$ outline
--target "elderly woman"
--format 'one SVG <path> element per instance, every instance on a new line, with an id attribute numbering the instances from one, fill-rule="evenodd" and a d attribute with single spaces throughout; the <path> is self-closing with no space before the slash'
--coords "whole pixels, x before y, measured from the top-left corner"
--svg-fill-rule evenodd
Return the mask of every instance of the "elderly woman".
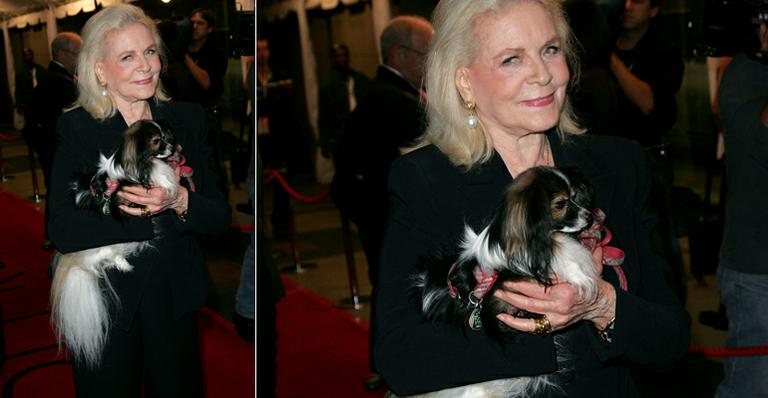
<path id="1" fill-rule="evenodd" d="M 649 249 L 648 238 L 653 219 L 645 210 L 649 182 L 641 147 L 620 138 L 584 135 L 571 113 L 567 92 L 575 67 L 571 34 L 558 0 L 494 0 L 485 1 L 441 0 L 432 16 L 435 31 L 426 67 L 429 125 L 421 147 L 397 159 L 390 172 L 390 219 L 383 246 L 374 349 L 377 367 L 394 394 L 407 395 L 436 391 L 498 379 L 549 374 L 558 368 L 552 334 L 570 328 L 575 359 L 573 374 L 560 382 L 560 388 L 543 391 L 576 397 L 624 397 L 637 395 L 628 368 L 629 364 L 669 366 L 684 356 L 690 340 L 689 317 L 664 281 L 660 260 Z M 623 289 L 619 272 L 605 266 L 595 300 L 585 301 L 571 284 L 559 283 L 546 287 L 529 280 L 506 282 L 495 296 L 522 310 L 543 315 L 549 325 L 530 318 L 503 314 L 497 319 L 516 331 L 516 337 L 501 342 L 471 328 L 426 320 L 411 291 L 420 261 L 447 252 L 458 253 L 465 224 L 480 232 L 497 205 L 505 189 L 520 173 L 534 166 L 577 166 L 595 188 L 596 205 L 608 215 L 606 225 L 613 233 L 612 243 L 626 252 L 622 268 L 626 283 Z M 593 253 L 599 270 L 602 257 L 600 250 Z"/>
<path id="2" fill-rule="evenodd" d="M 208 281 L 202 254 L 195 241 L 195 234 L 217 234 L 229 227 L 230 211 L 208 168 L 204 112 L 199 106 L 169 101 L 159 82 L 163 56 L 163 47 L 154 22 L 135 6 L 117 5 L 102 10 L 88 20 L 82 31 L 83 44 L 77 69 L 79 95 L 75 107 L 61 116 L 57 126 L 58 145 L 54 163 L 50 196 L 50 236 L 59 251 L 65 253 L 123 242 L 153 240 L 153 247 L 128 259 L 134 269 L 129 272 L 109 271 L 106 279 L 118 298 L 111 307 L 111 321 L 98 367 L 89 367 L 79 361 L 73 363 L 77 397 L 139 397 L 143 393 L 147 396 L 203 397 L 202 375 L 195 314 L 205 301 Z M 186 165 L 192 166 L 194 189 L 186 178 L 181 180 L 176 195 L 172 198 L 160 187 L 124 186 L 116 195 L 136 205 L 120 207 L 123 214 L 119 217 L 103 216 L 94 211 L 77 208 L 68 187 L 78 173 L 96 168 L 100 155 L 113 153 L 128 126 L 141 119 L 162 120 L 169 124 L 186 157 Z"/>

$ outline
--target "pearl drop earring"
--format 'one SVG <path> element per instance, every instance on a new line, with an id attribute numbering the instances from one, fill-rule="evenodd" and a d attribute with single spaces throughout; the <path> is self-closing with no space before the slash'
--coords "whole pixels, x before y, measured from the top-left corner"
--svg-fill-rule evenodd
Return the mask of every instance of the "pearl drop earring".
<path id="1" fill-rule="evenodd" d="M 475 109 L 476 106 L 474 102 L 468 100 L 465 104 L 469 112 L 469 114 L 467 118 L 467 124 L 470 129 L 474 129 L 476 128 L 478 124 L 478 120 Z"/>
<path id="2" fill-rule="evenodd" d="M 102 77 L 98 77 L 98 83 L 101 87 L 101 91 L 100 93 L 102 97 L 106 97 L 108 95 L 107 88 L 106 90 L 107 84 L 100 78 Z"/>

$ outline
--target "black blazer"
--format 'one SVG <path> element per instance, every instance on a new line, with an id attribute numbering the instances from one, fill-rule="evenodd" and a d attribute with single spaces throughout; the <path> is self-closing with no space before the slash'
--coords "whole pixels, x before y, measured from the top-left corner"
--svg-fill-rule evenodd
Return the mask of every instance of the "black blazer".
<path id="1" fill-rule="evenodd" d="M 557 369 L 552 337 L 520 333 L 516 342 L 500 345 L 481 333 L 461 331 L 453 325 L 433 324 L 423 319 L 417 304 L 410 296 L 411 276 L 420 259 L 442 252 L 456 253 L 465 222 L 478 231 L 484 226 L 512 178 L 499 155 L 467 172 L 455 166 L 434 146 L 427 146 L 395 160 L 390 176 L 391 215 L 384 243 L 377 299 L 377 313 L 374 349 L 377 368 L 393 391 L 398 394 L 413 394 L 500 378 L 547 373 Z M 620 291 L 616 274 L 607 266 L 602 276 L 617 288 L 615 336 L 611 344 L 603 343 L 590 322 L 578 323 L 574 346 L 578 356 L 575 375 L 565 387 L 565 392 L 574 397 L 624 397 L 637 395 L 625 364 L 669 365 L 682 357 L 688 349 L 690 334 L 688 315 L 664 280 L 661 259 L 651 253 L 647 238 L 654 219 L 644 210 L 650 184 L 642 150 L 635 144 L 621 138 L 598 136 L 572 136 L 563 144 L 556 133 L 550 131 L 549 136 L 557 166 L 577 165 L 595 187 L 597 205 L 607 213 L 607 225 L 614 234 L 612 244 L 623 249 L 627 255 L 622 267 L 629 282 L 628 292 Z"/>
<path id="2" fill-rule="evenodd" d="M 57 62 L 51 60 L 48 70 L 39 78 L 40 82 L 32 92 L 25 114 L 26 122 L 23 132 L 25 140 L 36 149 L 42 146 L 46 146 L 52 154 L 54 148 L 56 121 L 64 109 L 72 105 L 77 98 L 77 88 L 73 75 Z"/>
<path id="3" fill-rule="evenodd" d="M 195 240 L 195 234 L 213 234 L 225 231 L 230 222 L 230 208 L 216 187 L 213 175 L 208 166 L 209 149 L 206 144 L 205 113 L 199 105 L 173 102 L 157 103 L 150 101 L 153 119 L 169 121 L 177 142 L 182 147 L 188 163 L 194 170 L 193 179 L 197 191 L 190 192 L 187 221 L 182 223 L 171 209 L 159 215 L 161 234 L 156 246 L 129 260 L 135 268 L 130 272 L 110 271 L 108 277 L 120 300 L 120 308 L 113 318 L 121 328 L 128 329 L 142 295 L 142 288 L 150 278 L 168 278 L 173 297 L 173 306 L 176 317 L 204 306 L 208 279 L 202 253 Z M 118 220 L 110 216 L 103 216 L 89 210 L 80 210 L 75 207 L 73 195 L 68 191 L 68 185 L 77 174 L 89 169 L 94 170 L 101 154 L 109 155 L 115 150 L 128 126 L 119 113 L 101 123 L 94 119 L 81 107 L 62 114 L 57 125 L 58 142 L 52 173 L 52 186 L 48 189 L 50 211 L 49 234 L 57 249 L 64 253 L 123 242 L 148 240 L 156 237 L 150 219 L 126 216 Z M 182 177 L 182 184 L 189 188 L 186 180 Z"/>

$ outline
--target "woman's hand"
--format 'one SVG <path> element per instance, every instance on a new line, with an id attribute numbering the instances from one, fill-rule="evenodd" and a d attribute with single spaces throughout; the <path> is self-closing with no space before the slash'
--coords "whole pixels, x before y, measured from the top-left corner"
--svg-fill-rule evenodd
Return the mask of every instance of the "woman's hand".
<path id="1" fill-rule="evenodd" d="M 599 330 L 603 330 L 614 317 L 615 313 L 616 293 L 614 287 L 606 281 L 598 279 L 598 293 L 595 299 L 588 299 L 581 296 L 575 287 L 568 283 L 555 281 L 552 286 L 547 287 L 537 282 L 529 280 L 505 282 L 502 289 L 496 291 L 495 296 L 515 307 L 533 313 L 545 315 L 551 327 L 551 331 L 562 329 L 581 320 L 592 321 Z M 536 320 L 531 318 L 519 318 L 509 314 L 501 314 L 496 317 L 511 328 L 526 332 L 537 332 Z M 598 273 L 602 273 L 602 248 L 597 248 L 593 254 Z"/>
<path id="2" fill-rule="evenodd" d="M 177 215 L 181 215 L 186 212 L 188 204 L 188 190 L 179 184 L 176 196 L 170 196 L 165 189 L 158 187 L 152 187 L 148 189 L 140 185 L 123 186 L 117 194 L 120 198 L 140 206 L 138 207 L 131 207 L 127 205 L 120 205 L 119 208 L 127 214 L 139 217 L 148 217 L 162 212 L 168 209 L 173 209 Z"/>

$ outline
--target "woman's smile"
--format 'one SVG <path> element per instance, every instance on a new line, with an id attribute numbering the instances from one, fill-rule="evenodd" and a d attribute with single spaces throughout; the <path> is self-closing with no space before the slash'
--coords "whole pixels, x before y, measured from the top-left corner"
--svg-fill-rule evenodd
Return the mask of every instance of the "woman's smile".
<path id="1" fill-rule="evenodd" d="M 550 95 L 529 100 L 522 101 L 523 106 L 536 107 L 544 107 L 549 105 L 553 103 L 555 98 L 554 97 L 554 93 L 548 94 Z"/>

